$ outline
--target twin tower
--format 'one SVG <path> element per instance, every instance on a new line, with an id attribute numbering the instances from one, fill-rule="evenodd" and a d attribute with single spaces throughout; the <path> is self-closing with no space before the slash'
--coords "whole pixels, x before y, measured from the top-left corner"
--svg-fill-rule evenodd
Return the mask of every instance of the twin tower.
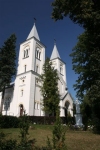
<path id="1" fill-rule="evenodd" d="M 43 72 L 42 67 L 43 69 L 43 65 L 45 62 L 45 46 L 41 43 L 35 24 L 34 24 L 32 29 L 29 34 L 25 42 L 21 43 L 20 47 L 18 63 L 17 73 L 15 81 L 13 87 L 9 87 L 9 92 L 7 92 L 8 88 L 6 89 L 5 94 L 3 114 L 18 116 L 22 115 L 24 110 L 25 110 L 28 115 L 33 116 L 43 116 L 46 114 L 43 110 L 42 102 L 42 98 L 40 90 L 41 84 L 39 77 Z M 56 44 L 54 44 L 54 46 L 50 59 L 54 68 L 57 69 L 58 75 L 59 77 L 58 86 L 60 97 L 60 104 L 59 102 L 60 110 L 60 116 L 66 116 L 69 112 L 73 117 L 73 101 L 71 96 L 68 92 L 66 86 L 66 66 L 64 62 L 61 59 L 57 49 Z M 9 98 L 9 110 L 6 106 L 5 108 L 6 103 L 5 102 L 8 101 L 8 96 Z M 6 94 L 9 93 L 8 95 Z M 6 108 L 7 110 L 4 109 Z"/>

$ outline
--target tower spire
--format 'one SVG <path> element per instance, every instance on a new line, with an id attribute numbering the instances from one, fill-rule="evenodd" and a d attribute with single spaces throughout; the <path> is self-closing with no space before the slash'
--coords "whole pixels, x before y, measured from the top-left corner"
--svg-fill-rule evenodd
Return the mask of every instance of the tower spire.
<path id="1" fill-rule="evenodd" d="M 60 58 L 60 57 L 56 44 L 56 40 L 54 38 L 54 47 L 50 58 L 51 60 L 56 58 Z"/>
<path id="2" fill-rule="evenodd" d="M 32 38 L 33 37 L 37 38 L 36 39 L 40 41 L 40 39 L 35 25 L 36 19 L 35 17 L 34 19 L 34 23 L 33 27 L 30 32 L 27 38 L 28 39 Z"/>

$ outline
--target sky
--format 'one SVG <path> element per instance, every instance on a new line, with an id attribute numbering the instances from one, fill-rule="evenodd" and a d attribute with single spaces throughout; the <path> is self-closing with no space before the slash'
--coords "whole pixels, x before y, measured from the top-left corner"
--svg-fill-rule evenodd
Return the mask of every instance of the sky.
<path id="1" fill-rule="evenodd" d="M 75 101 L 76 99 L 76 92 L 73 87 L 73 85 L 77 79 L 78 75 L 76 74 L 72 68 L 72 58 L 68 55 L 73 52 L 72 51 L 73 47 L 76 45 L 77 41 L 77 37 L 83 32 L 83 28 L 78 25 L 73 23 L 68 17 L 66 17 L 62 20 L 54 21 L 51 17 L 52 9 L 53 9 L 51 5 L 54 0 L 0 0 L 0 46 L 1 48 L 4 42 L 11 34 L 15 33 L 17 37 L 16 47 L 17 57 L 18 58 L 20 44 L 26 40 L 28 35 L 32 28 L 34 23 L 34 18 L 36 18 L 36 26 L 40 39 L 40 40 L 46 47 L 46 56 L 50 57 L 54 46 L 54 39 L 56 39 L 56 45 L 61 58 L 66 64 L 67 85 L 69 91 L 74 99 Z"/>

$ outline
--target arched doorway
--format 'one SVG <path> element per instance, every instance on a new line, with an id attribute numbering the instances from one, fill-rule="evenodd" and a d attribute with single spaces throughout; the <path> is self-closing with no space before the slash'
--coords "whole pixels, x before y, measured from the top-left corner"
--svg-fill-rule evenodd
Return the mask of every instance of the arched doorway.
<path id="1" fill-rule="evenodd" d="M 24 115 L 23 114 L 23 109 L 24 111 L 23 106 L 23 104 L 21 104 L 19 105 L 20 109 L 20 116 Z"/>
<path id="2" fill-rule="evenodd" d="M 67 117 L 68 113 L 68 109 L 70 104 L 67 100 L 65 103 L 65 117 Z"/>

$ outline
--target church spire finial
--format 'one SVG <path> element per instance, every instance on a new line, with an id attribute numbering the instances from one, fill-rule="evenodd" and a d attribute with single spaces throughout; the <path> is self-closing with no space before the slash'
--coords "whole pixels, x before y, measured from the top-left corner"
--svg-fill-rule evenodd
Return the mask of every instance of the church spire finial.
<path id="1" fill-rule="evenodd" d="M 54 39 L 54 45 L 56 45 L 56 39 Z"/>
<path id="2" fill-rule="evenodd" d="M 34 18 L 34 25 L 36 22 L 36 18 Z"/>

